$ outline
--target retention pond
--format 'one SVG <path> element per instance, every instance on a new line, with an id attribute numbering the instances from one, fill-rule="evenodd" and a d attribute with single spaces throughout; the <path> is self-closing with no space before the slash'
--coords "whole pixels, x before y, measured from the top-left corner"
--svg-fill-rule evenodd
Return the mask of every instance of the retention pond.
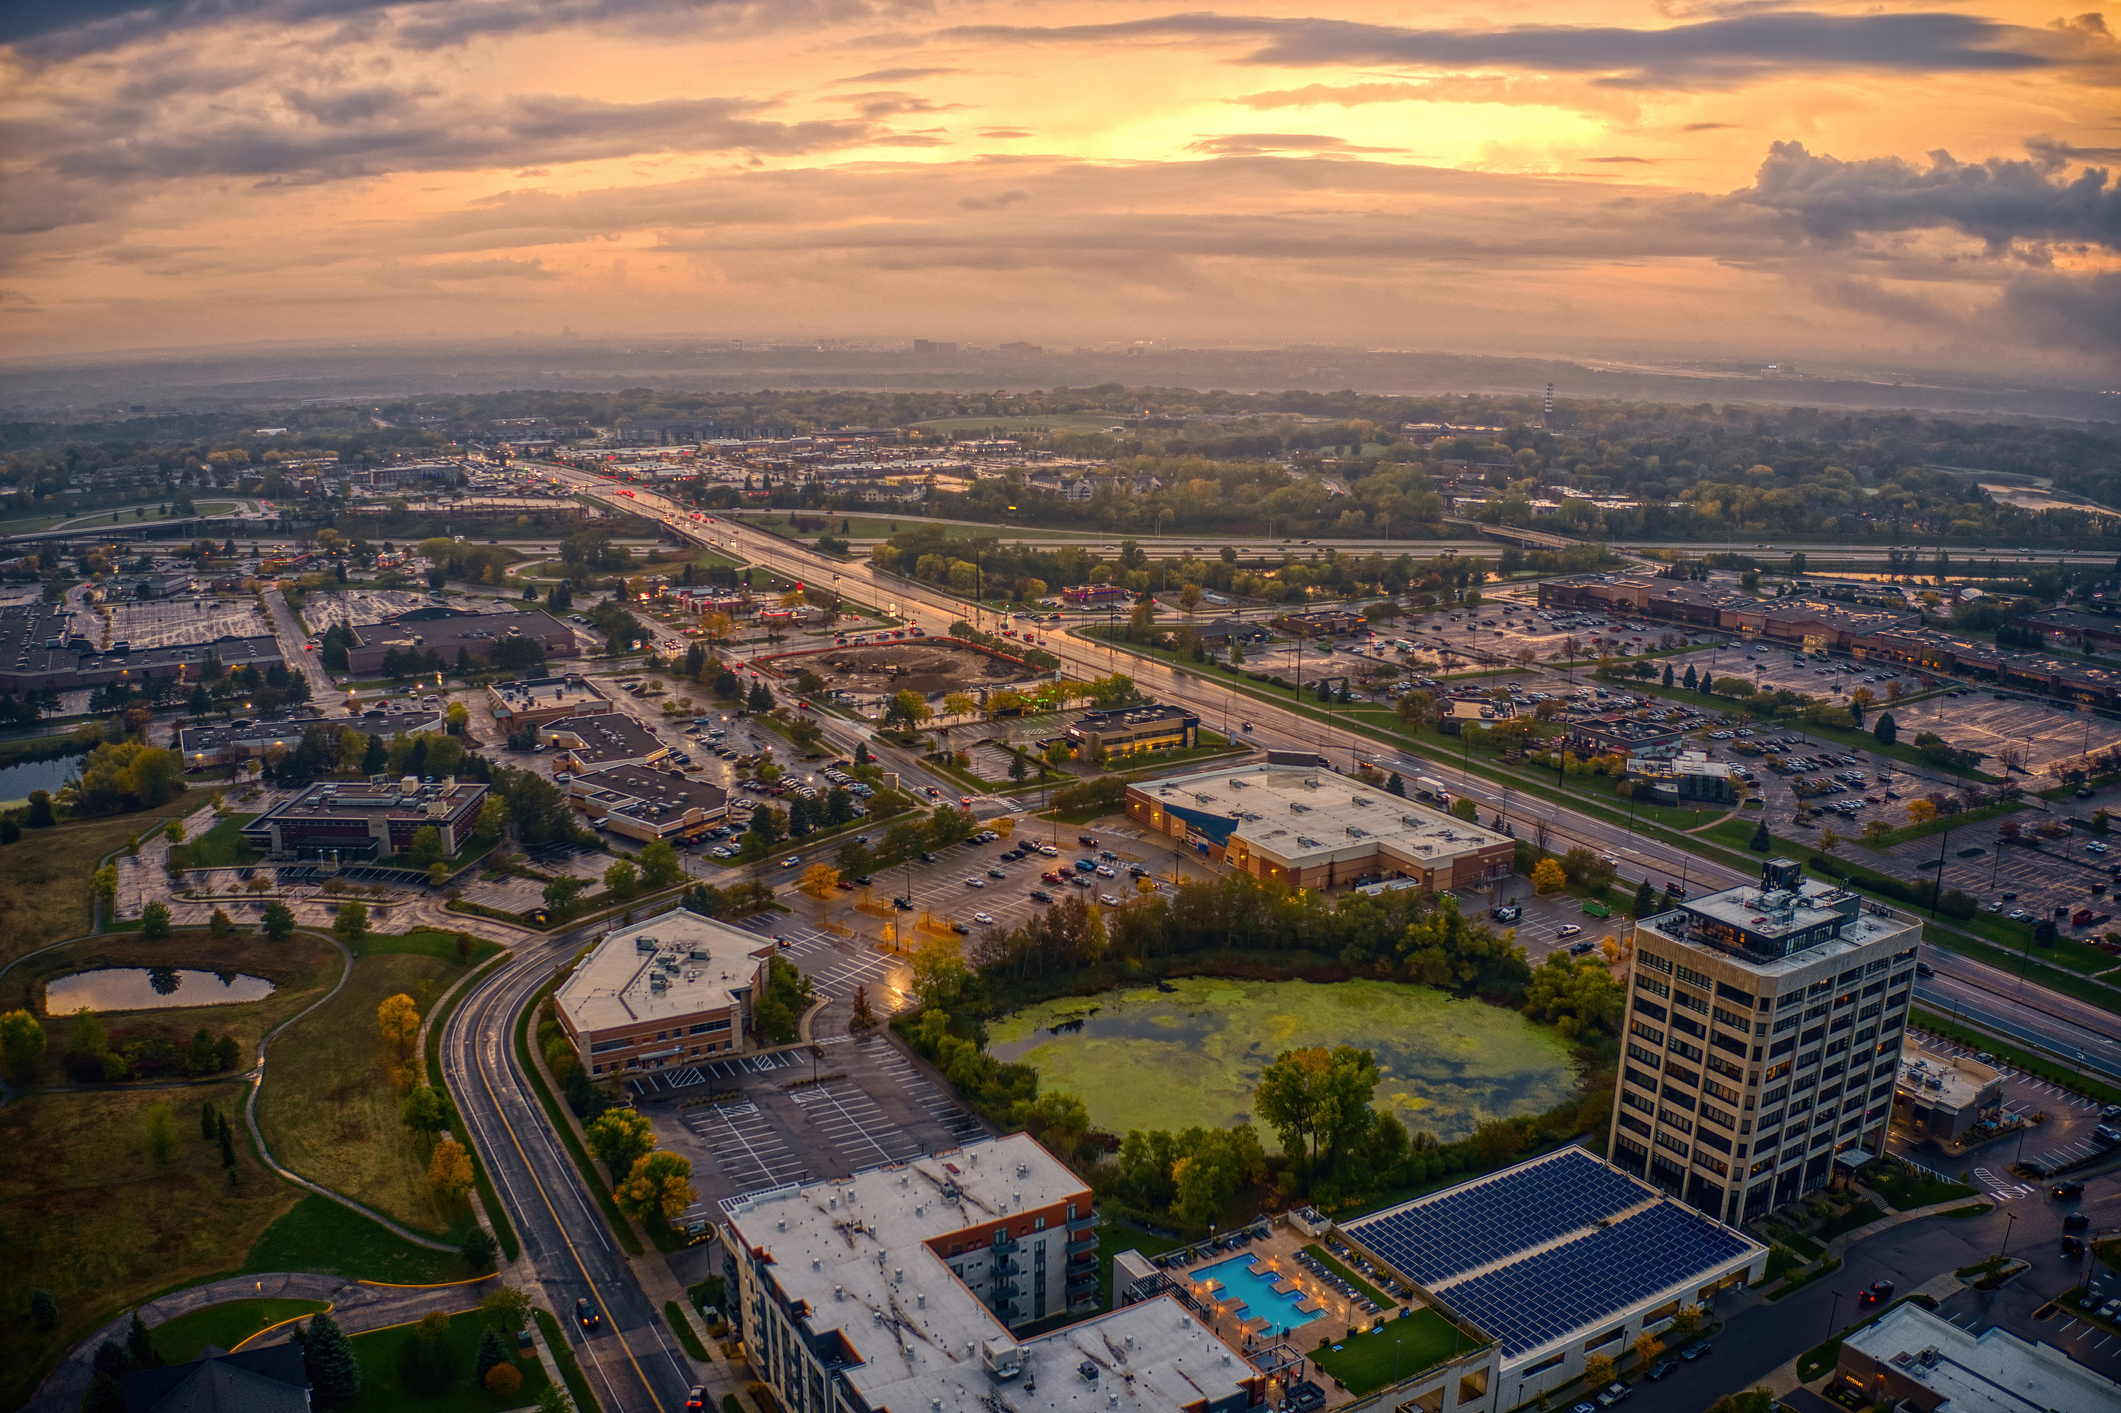
<path id="1" fill-rule="evenodd" d="M 1251 1092 L 1263 1068 L 1285 1049 L 1346 1044 L 1374 1052 L 1382 1077 L 1373 1100 L 1378 1108 L 1396 1113 L 1412 1132 L 1427 1130 L 1446 1142 L 1465 1137 L 1486 1118 L 1541 1112 L 1566 1101 L 1580 1082 L 1571 1042 L 1507 1009 L 1449 997 L 1433 988 L 1367 980 L 1330 983 L 1183 978 L 1156 988 L 1126 989 L 1044 1003 L 989 1024 L 990 1051 L 999 1059 L 1024 1062 L 1039 1070 L 1042 1089 L 1071 1092 L 1083 1098 L 1093 1124 L 1109 1131 L 1225 1126 L 1251 1119 Z"/>

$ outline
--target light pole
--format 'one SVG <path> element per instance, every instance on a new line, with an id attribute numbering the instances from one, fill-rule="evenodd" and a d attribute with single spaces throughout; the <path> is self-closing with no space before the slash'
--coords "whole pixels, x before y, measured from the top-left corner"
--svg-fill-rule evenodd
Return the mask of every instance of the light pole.
<path id="1" fill-rule="evenodd" d="M 2015 1213 L 2007 1214 L 2006 1232 L 1998 1253 L 1999 1262 L 2007 1253 L 2008 1242 L 2015 1220 Z"/>
<path id="2" fill-rule="evenodd" d="M 1831 1292 L 1832 1298 L 1829 1317 L 1827 1322 L 1826 1333 L 1827 1337 L 1831 1337 L 1836 1326 L 1836 1314 L 1838 1310 L 1838 1302 L 1843 1293 L 1837 1290 Z"/>

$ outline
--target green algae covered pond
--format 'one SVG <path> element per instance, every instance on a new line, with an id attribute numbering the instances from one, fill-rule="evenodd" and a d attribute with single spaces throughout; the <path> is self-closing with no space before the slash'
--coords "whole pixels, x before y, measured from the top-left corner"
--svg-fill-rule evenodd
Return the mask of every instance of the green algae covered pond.
<path id="1" fill-rule="evenodd" d="M 1095 1126 L 1110 1131 L 1226 1126 L 1251 1119 L 1251 1091 L 1262 1069 L 1285 1049 L 1346 1044 L 1373 1051 L 1383 1077 L 1373 1098 L 1377 1109 L 1396 1113 L 1412 1132 L 1427 1130 L 1446 1142 L 1465 1137 L 1486 1118 L 1541 1112 L 1569 1098 L 1580 1081 L 1570 1042 L 1506 1009 L 1449 997 L 1433 988 L 1364 980 L 1317 984 L 1300 981 L 1244 981 L 1195 977 L 1167 982 L 1168 991 L 1147 987 L 1051 1001 L 989 1023 L 990 1050 L 1000 1060 L 1025 1062 L 1039 1072 L 1042 1091 L 1066 1091 L 1082 1097 Z"/>

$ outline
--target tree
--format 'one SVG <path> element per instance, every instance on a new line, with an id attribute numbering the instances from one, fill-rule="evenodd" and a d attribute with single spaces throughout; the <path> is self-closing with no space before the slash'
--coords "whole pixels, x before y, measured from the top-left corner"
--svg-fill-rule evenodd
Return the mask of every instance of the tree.
<path id="1" fill-rule="evenodd" d="M 126 1413 L 126 1400 L 118 1375 L 99 1369 L 93 1375 L 79 1406 L 81 1413 Z M 106 1341 L 105 1348 L 116 1348 Z"/>
<path id="2" fill-rule="evenodd" d="M 1566 886 L 1566 874 L 1560 862 L 1552 858 L 1543 858 L 1535 865 L 1532 875 L 1532 880 L 1536 890 L 1543 895 L 1558 891 Z"/>
<path id="3" fill-rule="evenodd" d="M 640 890 L 639 872 L 631 860 L 622 858 L 610 864 L 601 876 L 607 889 L 613 897 L 623 901 L 634 897 Z"/>
<path id="4" fill-rule="evenodd" d="M 1632 1344 L 1641 1366 L 1646 1367 L 1662 1356 L 1666 1347 L 1655 1335 L 1645 1331 Z"/>
<path id="5" fill-rule="evenodd" d="M 149 1106 L 146 1115 L 145 1147 L 150 1160 L 158 1167 L 164 1167 L 174 1158 L 179 1143 L 171 1110 L 166 1103 L 157 1103 Z"/>
<path id="6" fill-rule="evenodd" d="M 831 865 L 817 862 L 806 869 L 798 886 L 800 890 L 816 899 L 823 900 L 835 889 L 839 879 L 839 870 Z"/>
<path id="7" fill-rule="evenodd" d="M 47 791 L 40 789 L 31 791 L 28 800 L 28 811 L 25 823 L 28 828 L 39 829 L 55 827 L 56 821 L 51 795 Z"/>
<path id="8" fill-rule="evenodd" d="M 1586 1357 L 1584 1373 L 1584 1383 L 1586 1391 L 1602 1390 L 1605 1386 L 1614 1381 L 1615 1367 L 1613 1359 L 1604 1353 L 1593 1353 Z"/>
<path id="9" fill-rule="evenodd" d="M 1698 1331 L 1704 1315 L 1701 1305 L 1689 1303 L 1684 1305 L 1674 1314 L 1667 1331 L 1673 1336 L 1675 1341 L 1688 1339 Z"/>
<path id="10" fill-rule="evenodd" d="M 369 917 L 366 905 L 359 902 L 346 902 L 339 905 L 332 928 L 333 933 L 350 947 L 358 947 L 367 938 Z"/>
<path id="11" fill-rule="evenodd" d="M 527 1293 L 518 1288 L 501 1285 L 483 1297 L 478 1308 L 496 1320 L 502 1330 L 511 1332 L 521 1327 L 528 1319 L 533 1303 Z"/>
<path id="12" fill-rule="evenodd" d="M 1371 1118 L 1368 1103 L 1380 1076 L 1371 1053 L 1343 1045 L 1329 1052 L 1321 1046 L 1284 1051 L 1262 1073 L 1253 1094 L 1255 1111 L 1277 1133 L 1286 1155 L 1304 1162 L 1315 1176 L 1321 1157 L 1330 1157 L 1345 1140 L 1367 1128 Z"/>
<path id="13" fill-rule="evenodd" d="M 1640 920 L 1652 914 L 1655 906 L 1656 896 L 1647 876 L 1640 883 L 1632 904 L 1630 910 L 1633 917 Z"/>
<path id="14" fill-rule="evenodd" d="M 427 1172 L 428 1183 L 438 1198 L 446 1202 L 453 1202 L 462 1198 L 474 1183 L 473 1170 L 467 1150 L 453 1139 L 445 1139 L 436 1147 Z"/>
<path id="15" fill-rule="evenodd" d="M 1477 822 L 1478 808 L 1473 799 L 1462 797 L 1451 802 L 1450 812 L 1454 817 L 1469 823 Z"/>
<path id="16" fill-rule="evenodd" d="M 454 1376 L 448 1339 L 450 1318 L 442 1311 L 433 1311 L 419 1321 L 411 1337 L 405 1340 L 399 1349 L 398 1368 L 400 1379 L 417 1393 L 427 1397 L 435 1397 L 448 1387 Z"/>
<path id="17" fill-rule="evenodd" d="M 1749 841 L 1749 848 L 1758 852 L 1767 852 L 1772 846 L 1772 840 L 1764 813 Z"/>
<path id="18" fill-rule="evenodd" d="M 47 1043 L 45 1031 L 33 1014 L 25 1009 L 17 1009 L 0 1016 L 0 1066 L 9 1080 L 18 1083 L 26 1083 L 36 1078 L 42 1069 Z"/>
<path id="19" fill-rule="evenodd" d="M 206 1141 L 214 1141 L 218 1135 L 217 1111 L 210 1101 L 203 1104 L 201 1110 L 201 1137 Z"/>
<path id="20" fill-rule="evenodd" d="M 513 1362 L 503 1362 L 492 1366 L 479 1380 L 489 1392 L 506 1403 L 512 1403 L 521 1389 L 522 1375 Z"/>
<path id="21" fill-rule="evenodd" d="M 217 1114 L 216 1119 L 218 1140 L 223 1168 L 233 1174 L 236 1167 L 236 1157 L 233 1140 L 233 1128 L 225 1114 Z"/>
<path id="22" fill-rule="evenodd" d="M 141 930 L 143 937 L 152 940 L 160 940 L 168 938 L 172 929 L 171 911 L 166 904 L 156 901 L 147 904 L 143 910 Z"/>
<path id="23" fill-rule="evenodd" d="M 644 884 L 648 889 L 658 890 L 675 886 L 684 879 L 684 873 L 681 862 L 674 848 L 664 840 L 655 840 L 644 846 L 637 857 L 637 864 Z"/>
<path id="24" fill-rule="evenodd" d="M 464 1235 L 459 1246 L 459 1255 L 473 1271 L 484 1271 L 494 1265 L 498 1248 L 498 1244 L 492 1232 L 483 1226 L 474 1224 Z"/>
<path id="25" fill-rule="evenodd" d="M 556 913 L 564 911 L 576 901 L 586 886 L 584 879 L 570 875 L 563 875 L 549 881 L 543 890 L 542 896 L 547 908 Z"/>
<path id="26" fill-rule="evenodd" d="M 1390 775 L 1385 787 L 1388 793 L 1398 797 L 1405 798 L 1407 793 L 1403 779 L 1396 771 Z"/>
<path id="27" fill-rule="evenodd" d="M 569 1393 L 560 1381 L 550 1381 L 540 1389 L 535 1405 L 537 1413 L 578 1413 Z M 733 1400 L 734 1395 L 724 1396 Z"/>
<path id="28" fill-rule="evenodd" d="M 440 861 L 445 853 L 439 829 L 433 825 L 415 830 L 407 852 L 408 861 L 412 867 L 425 868 Z"/>
<path id="29" fill-rule="evenodd" d="M 630 1171 L 637 1161 L 655 1149 L 655 1140 L 651 1123 L 646 1116 L 632 1110 L 614 1109 L 600 1116 L 585 1129 L 587 1145 L 592 1153 L 608 1166 L 615 1181 Z"/>
<path id="30" fill-rule="evenodd" d="M 1524 1137 L 1518 1126 L 1509 1119 L 1495 1118 L 1486 1120 L 1476 1127 L 1472 1140 L 1475 1152 L 1486 1167 L 1496 1168 L 1512 1160 L 1522 1149 Z"/>
<path id="31" fill-rule="evenodd" d="M 655 1151 L 636 1160 L 626 1178 L 613 1192 L 614 1203 L 628 1216 L 646 1220 L 652 1215 L 659 1215 L 664 1221 L 675 1221 L 698 1197 L 691 1183 L 691 1165 L 689 1159 L 671 1151 Z"/>
<path id="32" fill-rule="evenodd" d="M 164 1359 L 154 1345 L 150 1330 L 140 1312 L 136 1310 L 129 1324 L 126 1349 L 134 1368 L 139 1369 L 158 1367 L 164 1364 Z"/>
<path id="33" fill-rule="evenodd" d="M 412 1089 L 401 1103 L 401 1119 L 405 1126 L 421 1133 L 433 1134 L 448 1126 L 449 1118 L 446 1106 L 440 1093 L 428 1085 L 419 1085 Z"/>
<path id="34" fill-rule="evenodd" d="M 276 942 L 285 942 L 296 928 L 296 917 L 283 902 L 276 900 L 267 904 L 261 915 L 261 926 L 267 937 Z"/>
<path id="35" fill-rule="evenodd" d="M 1897 724 L 1892 713 L 1888 711 L 1880 714 L 1872 726 L 1872 734 L 1877 741 L 1885 746 L 1897 743 Z"/>
<path id="36" fill-rule="evenodd" d="M 379 1004 L 377 1013 L 379 1032 L 384 1043 L 391 1048 L 401 1062 L 409 1058 L 420 1024 L 420 1015 L 417 1005 L 410 995 L 398 994 L 387 998 Z"/>
<path id="37" fill-rule="evenodd" d="M 216 939 L 224 939 L 232 935 L 237 930 L 233 921 L 222 908 L 216 907 L 211 915 L 208 925 L 209 934 Z"/>
<path id="38" fill-rule="evenodd" d="M 912 960 L 912 989 L 924 1007 L 946 1010 L 957 1001 L 971 974 L 960 954 L 954 936 L 925 937 L 915 950 Z"/>

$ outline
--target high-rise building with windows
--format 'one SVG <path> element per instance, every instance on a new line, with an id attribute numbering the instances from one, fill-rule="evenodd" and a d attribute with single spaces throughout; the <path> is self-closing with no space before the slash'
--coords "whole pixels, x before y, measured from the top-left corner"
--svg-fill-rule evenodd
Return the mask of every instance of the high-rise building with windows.
<path id="1" fill-rule="evenodd" d="M 1765 862 L 1761 882 L 1704 896 L 1635 924 L 1621 1071 L 1609 1146 L 1612 1161 L 1727 1222 L 1743 1222 L 1825 1184 L 1837 1161 L 1854 1168 L 1883 1151 L 1922 924 L 1912 915 L 1865 899 L 1848 889 L 1804 878 L 1797 862 L 1779 858 Z"/>

